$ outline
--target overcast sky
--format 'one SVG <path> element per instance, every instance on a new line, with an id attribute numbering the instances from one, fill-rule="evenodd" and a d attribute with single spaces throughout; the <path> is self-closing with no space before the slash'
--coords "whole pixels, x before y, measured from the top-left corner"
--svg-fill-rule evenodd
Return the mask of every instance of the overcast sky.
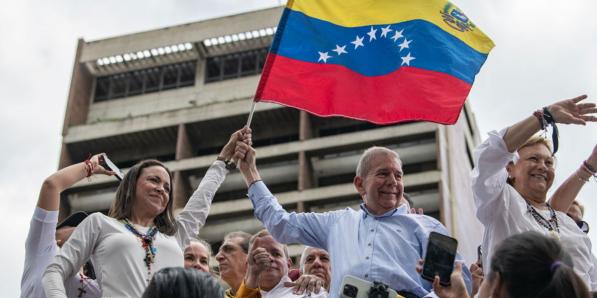
<path id="1" fill-rule="evenodd" d="M 67 1 L 21 1 L 4 1 L 0 13 L 0 98 L 2 105 L 0 112 L 0 196 L 4 203 L 0 211 L 0 222 L 4 228 L 3 240 L 0 246 L 0 295 L 6 297 L 18 297 L 23 264 L 25 238 L 42 180 L 57 169 L 61 137 L 61 131 L 77 40 L 80 36 L 87 41 L 238 13 L 278 5 L 279 1 L 236 0 L 162 1 L 151 0 L 137 1 L 91 1 L 87 0 Z M 589 0 L 552 1 L 548 0 L 455 0 L 456 4 L 487 34 L 493 39 L 496 45 L 477 78 L 469 98 L 484 139 L 490 130 L 502 128 L 529 115 L 536 109 L 558 100 L 588 93 L 590 101 L 597 103 L 597 1 Z M 597 141 L 597 123 L 583 127 L 561 126 L 560 131 L 560 145 L 555 185 L 561 183 L 588 155 Z M 586 185 L 579 195 L 580 201 L 587 206 L 586 220 L 597 228 L 597 182 L 592 181 Z M 597 229 L 589 234 L 597 242 Z"/>

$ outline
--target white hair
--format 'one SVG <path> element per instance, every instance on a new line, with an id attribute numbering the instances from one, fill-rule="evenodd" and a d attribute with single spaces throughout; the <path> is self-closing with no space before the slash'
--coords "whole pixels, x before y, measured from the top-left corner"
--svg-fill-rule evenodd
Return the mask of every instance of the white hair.
<path id="1" fill-rule="evenodd" d="M 363 178 L 367 175 L 370 169 L 371 160 L 378 155 L 387 155 L 395 157 L 400 165 L 402 165 L 402 162 L 400 158 L 398 153 L 392 150 L 385 147 L 373 146 L 363 152 L 358 162 L 356 170 L 356 176 Z"/>

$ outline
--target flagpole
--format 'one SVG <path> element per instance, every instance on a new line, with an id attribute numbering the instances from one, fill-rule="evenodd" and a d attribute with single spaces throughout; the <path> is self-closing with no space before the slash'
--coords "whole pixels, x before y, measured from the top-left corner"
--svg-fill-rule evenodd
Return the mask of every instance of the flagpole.
<path id="1" fill-rule="evenodd" d="M 250 127 L 255 109 L 255 108 L 257 101 L 253 100 L 252 103 L 247 121 L 246 125 L 244 126 L 249 128 L 251 128 Z M 229 163 L 226 167 L 230 169 L 232 169 L 237 168 L 238 162 L 238 160 L 237 160 L 233 158 L 233 159 L 229 161 Z"/>
<path id="2" fill-rule="evenodd" d="M 253 99 L 252 103 L 248 118 L 247 122 L 245 126 L 246 127 L 250 128 L 250 127 L 252 120 L 255 109 L 256 103 L 258 103 L 254 100 Z"/>

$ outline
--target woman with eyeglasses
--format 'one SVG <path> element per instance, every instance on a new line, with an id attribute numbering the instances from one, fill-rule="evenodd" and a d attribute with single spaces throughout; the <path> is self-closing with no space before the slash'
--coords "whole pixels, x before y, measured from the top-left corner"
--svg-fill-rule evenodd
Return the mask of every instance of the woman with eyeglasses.
<path id="1" fill-rule="evenodd" d="M 583 185 L 595 172 L 597 165 L 597 154 L 592 154 L 589 158 L 581 163 L 581 168 L 565 181 L 552 196 L 553 200 L 548 204 L 547 193 L 555 179 L 554 154 L 557 150 L 557 134 L 552 135 L 554 146 L 553 150 L 548 140 L 535 134 L 549 126 L 556 130 L 556 123 L 584 125 L 597 120 L 594 115 L 597 111 L 596 104 L 580 102 L 587 97 L 583 95 L 575 98 L 558 102 L 537 111 L 523 120 L 503 130 L 490 132 L 488 139 L 475 150 L 475 167 L 472 174 L 472 184 L 478 218 L 485 227 L 482 249 L 485 254 L 483 262 L 486 275 L 491 267 L 489 256 L 493 255 L 498 244 L 508 237 L 527 231 L 535 231 L 558 240 L 571 255 L 576 271 L 592 290 L 597 290 L 597 263 L 591 252 L 591 242 L 586 234 L 582 232 L 574 221 L 565 214 Z"/>

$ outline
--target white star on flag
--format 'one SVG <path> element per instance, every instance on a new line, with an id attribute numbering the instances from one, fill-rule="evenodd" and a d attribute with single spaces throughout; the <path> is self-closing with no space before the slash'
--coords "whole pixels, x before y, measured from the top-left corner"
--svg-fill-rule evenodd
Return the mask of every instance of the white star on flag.
<path id="1" fill-rule="evenodd" d="M 413 41 L 412 40 L 408 40 L 405 38 L 403 42 L 399 45 L 400 49 L 400 51 L 404 49 L 405 48 L 409 48 L 409 44 Z"/>
<path id="2" fill-rule="evenodd" d="M 373 25 L 370 30 L 367 34 L 367 36 L 368 34 L 370 39 L 369 40 L 370 42 L 375 39 L 376 39 L 376 33 L 377 29 L 375 29 L 374 30 Z"/>
<path id="3" fill-rule="evenodd" d="M 332 57 L 328 55 L 328 52 L 317 52 L 319 53 L 319 57 L 318 62 L 322 61 L 322 59 L 324 63 L 327 63 L 327 59 L 331 58 Z"/>
<path id="4" fill-rule="evenodd" d="M 394 41 L 395 42 L 399 39 L 403 37 L 403 36 L 402 32 L 403 34 L 404 29 L 399 31 L 397 30 L 395 30 L 395 33 L 393 37 L 392 38 Z"/>
<path id="5" fill-rule="evenodd" d="M 389 32 L 391 31 L 390 26 L 389 24 L 387 27 L 381 28 L 382 31 L 380 37 L 386 37 Z"/>
<path id="6" fill-rule="evenodd" d="M 339 56 L 344 53 L 347 53 L 346 49 L 345 51 L 346 45 L 342 46 L 336 45 L 336 49 L 332 50 L 332 51 L 336 52 L 338 56 Z"/>
<path id="7" fill-rule="evenodd" d="M 416 58 L 411 56 L 410 51 L 405 57 L 401 57 L 402 61 L 401 66 L 405 64 L 408 66 L 410 66 L 410 61 L 415 60 Z"/>
<path id="8" fill-rule="evenodd" d="M 360 46 L 364 46 L 363 43 L 363 41 L 364 37 L 360 37 L 357 35 L 355 40 L 351 42 L 351 43 L 355 45 L 355 48 L 353 49 L 357 49 Z"/>

